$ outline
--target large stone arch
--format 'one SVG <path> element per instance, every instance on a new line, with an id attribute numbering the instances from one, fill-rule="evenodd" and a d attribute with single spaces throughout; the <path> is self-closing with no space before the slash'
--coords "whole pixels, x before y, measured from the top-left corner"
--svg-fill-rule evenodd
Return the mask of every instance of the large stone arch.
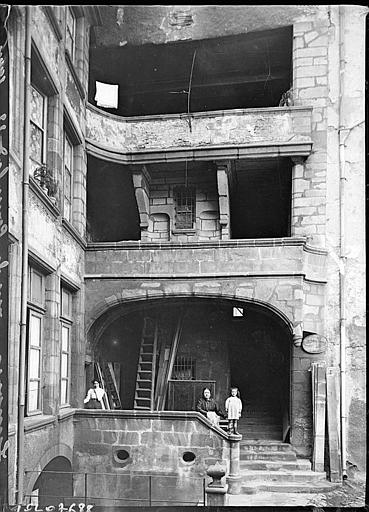
<path id="1" fill-rule="evenodd" d="M 120 316 L 124 315 L 139 309 L 144 302 L 155 304 L 166 301 L 185 299 L 217 299 L 223 302 L 228 301 L 234 304 L 251 304 L 267 311 L 277 318 L 285 325 L 289 332 L 293 335 L 295 331 L 295 324 L 292 319 L 287 316 L 286 313 L 277 308 L 275 305 L 265 301 L 253 298 L 242 298 L 237 294 L 200 293 L 175 293 L 168 295 L 163 295 L 146 297 L 140 296 L 125 298 L 115 296 L 115 299 L 111 297 L 98 303 L 87 327 L 87 340 L 90 346 L 94 344 L 94 340 L 98 340 L 106 328 Z"/>
<path id="2" fill-rule="evenodd" d="M 72 447 L 63 443 L 59 443 L 55 445 L 42 454 L 37 463 L 32 466 L 32 469 L 28 469 L 31 473 L 25 473 L 30 476 L 26 479 L 25 488 L 26 494 L 30 494 L 38 478 L 45 467 L 54 459 L 58 457 L 63 457 L 68 460 L 72 468 L 73 455 L 73 451 Z"/>

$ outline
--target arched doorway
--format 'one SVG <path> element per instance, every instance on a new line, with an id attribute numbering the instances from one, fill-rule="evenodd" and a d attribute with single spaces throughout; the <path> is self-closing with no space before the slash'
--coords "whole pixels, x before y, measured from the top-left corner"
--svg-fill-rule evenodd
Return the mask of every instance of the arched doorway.
<path id="1" fill-rule="evenodd" d="M 260 424 L 266 422 L 263 436 L 281 439 L 283 417 L 288 416 L 290 400 L 290 365 L 291 333 L 284 320 L 268 308 L 256 303 L 212 298 L 173 298 L 164 300 L 143 301 L 117 308 L 106 315 L 104 326 L 94 340 L 94 358 L 111 363 L 120 396 L 122 409 L 142 408 L 145 403 L 150 404 L 151 409 L 193 410 L 204 386 L 209 386 L 222 407 L 232 384 L 239 387 L 244 406 L 244 417 L 250 419 L 249 434 L 261 435 Z M 137 402 L 137 397 L 140 393 L 138 380 L 145 381 L 148 374 L 143 372 L 139 375 L 138 368 L 150 369 L 150 358 L 142 358 L 145 324 L 149 318 L 152 323 L 152 332 L 157 328 L 157 340 L 153 388 L 155 394 L 158 388 L 163 365 L 168 364 L 167 383 L 163 387 L 165 398 L 162 402 L 148 399 Z M 171 354 L 172 345 L 176 343 L 175 354 Z M 150 393 L 147 387 L 147 398 Z"/>
<path id="2" fill-rule="evenodd" d="M 70 461 L 61 455 L 52 459 L 44 468 L 34 484 L 31 496 L 31 502 L 40 506 L 41 507 L 61 502 L 67 503 L 73 495 L 73 482 L 72 467 Z"/>

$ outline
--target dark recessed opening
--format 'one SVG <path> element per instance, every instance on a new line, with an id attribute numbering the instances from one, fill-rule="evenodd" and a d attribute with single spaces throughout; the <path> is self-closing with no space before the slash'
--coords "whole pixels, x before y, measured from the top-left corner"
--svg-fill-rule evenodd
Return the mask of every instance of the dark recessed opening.
<path id="1" fill-rule="evenodd" d="M 126 461 L 129 457 L 129 453 L 125 450 L 118 450 L 116 453 L 116 458 L 120 461 Z"/>
<path id="2" fill-rule="evenodd" d="M 196 457 L 194 453 L 192 452 L 184 452 L 183 456 L 182 457 L 184 462 L 185 462 L 189 463 L 194 461 Z"/>
<path id="3" fill-rule="evenodd" d="M 278 106 L 282 95 L 290 88 L 292 72 L 292 29 L 290 26 L 266 31 L 256 31 L 248 34 L 182 42 L 174 42 L 163 44 L 148 44 L 137 46 L 131 45 L 102 47 L 90 45 L 89 102 L 95 105 L 96 81 L 119 85 L 118 109 L 103 109 L 119 115 L 128 116 L 138 116 L 156 114 L 182 113 L 187 111 L 196 112 L 228 109 L 270 107 Z M 188 96 L 191 69 L 191 86 L 190 103 Z"/>
<path id="4" fill-rule="evenodd" d="M 88 155 L 87 194 L 87 231 L 89 241 L 100 242 L 106 241 L 111 242 L 129 240 L 140 240 L 139 216 L 131 174 L 129 170 L 122 165 L 97 159 Z"/>
<path id="5" fill-rule="evenodd" d="M 256 161 L 239 161 L 236 165 L 236 174 L 231 193 L 230 210 L 232 239 L 269 238 L 290 237 L 291 186 L 291 161 L 287 157 L 279 159 L 260 159 Z"/>

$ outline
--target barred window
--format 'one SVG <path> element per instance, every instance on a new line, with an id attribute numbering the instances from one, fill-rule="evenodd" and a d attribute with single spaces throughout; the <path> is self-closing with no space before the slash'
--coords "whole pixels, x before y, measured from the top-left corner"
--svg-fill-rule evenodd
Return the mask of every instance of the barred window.
<path id="1" fill-rule="evenodd" d="M 176 214 L 175 223 L 175 227 L 178 229 L 192 229 L 194 225 L 195 221 L 195 203 L 196 205 L 195 187 L 177 187 L 174 189 L 175 209 Z"/>
<path id="2" fill-rule="evenodd" d="M 189 356 L 178 356 L 175 360 L 173 367 L 172 374 L 172 379 L 177 380 L 195 380 L 195 362 L 193 358 Z"/>

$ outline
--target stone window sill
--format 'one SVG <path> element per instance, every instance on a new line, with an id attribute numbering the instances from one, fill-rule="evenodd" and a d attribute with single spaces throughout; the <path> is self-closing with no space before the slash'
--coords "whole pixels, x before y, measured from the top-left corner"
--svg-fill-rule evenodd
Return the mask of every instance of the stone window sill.
<path id="1" fill-rule="evenodd" d="M 70 235 L 78 242 L 80 246 L 84 249 L 86 248 L 86 242 L 77 230 L 69 221 L 64 218 L 62 220 L 62 224 L 63 226 Z"/>
<path id="2" fill-rule="evenodd" d="M 191 235 L 195 235 L 197 231 L 197 230 L 193 228 L 189 229 L 191 228 L 187 229 L 174 229 L 172 230 L 172 234 L 177 235 L 186 234 Z"/>
<path id="3" fill-rule="evenodd" d="M 40 415 L 30 416 L 25 418 L 24 421 L 24 430 L 27 431 L 32 431 L 37 430 L 44 427 L 44 426 L 55 423 L 56 419 L 56 417 L 52 415 L 48 415 L 38 414 Z"/>
<path id="4" fill-rule="evenodd" d="M 29 180 L 30 188 L 35 194 L 55 217 L 57 217 L 60 215 L 60 211 L 57 205 L 41 188 L 37 183 L 35 179 L 31 176 L 30 175 Z"/>

